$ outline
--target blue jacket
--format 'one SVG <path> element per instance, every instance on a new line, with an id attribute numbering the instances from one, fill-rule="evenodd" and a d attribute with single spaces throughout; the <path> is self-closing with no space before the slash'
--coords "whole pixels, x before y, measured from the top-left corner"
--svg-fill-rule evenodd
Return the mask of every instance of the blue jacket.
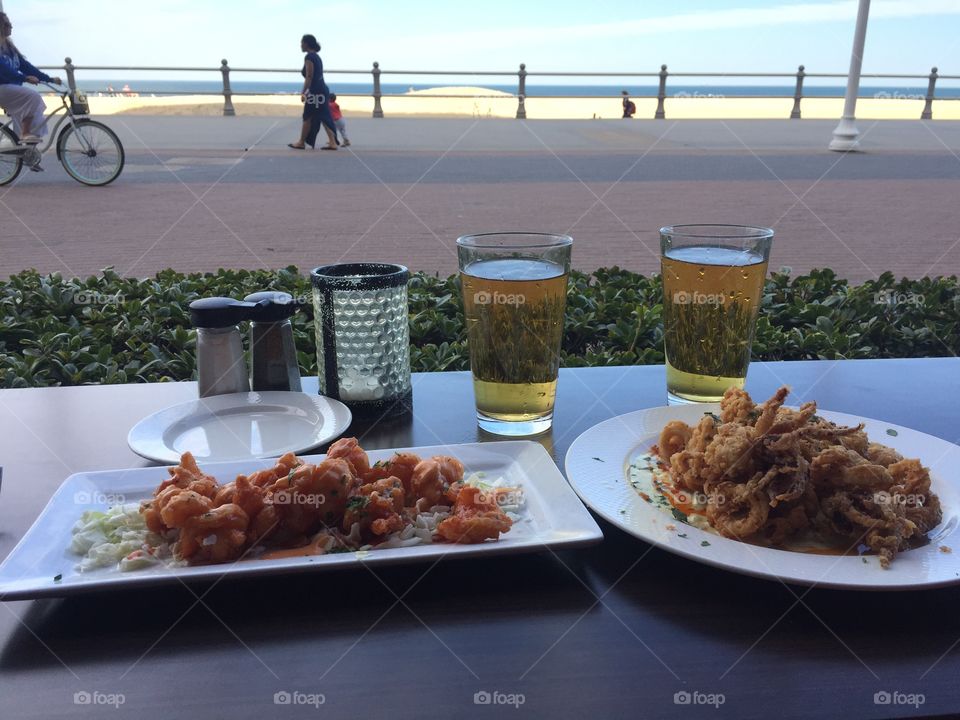
<path id="1" fill-rule="evenodd" d="M 5 84 L 11 84 L 22 85 L 25 81 L 26 77 L 31 75 L 36 77 L 43 82 L 51 82 L 51 77 L 41 71 L 29 62 L 22 54 L 18 54 L 20 69 L 14 68 L 11 62 L 11 59 L 0 53 L 0 85 Z"/>

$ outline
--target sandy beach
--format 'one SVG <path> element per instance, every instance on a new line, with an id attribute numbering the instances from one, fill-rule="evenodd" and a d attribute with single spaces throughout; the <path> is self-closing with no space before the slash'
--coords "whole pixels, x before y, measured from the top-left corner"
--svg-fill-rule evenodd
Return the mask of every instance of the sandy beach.
<path id="1" fill-rule="evenodd" d="M 516 116 L 518 101 L 515 95 L 479 87 L 447 87 L 382 97 L 381 104 L 385 117 L 451 117 L 512 118 Z M 668 97 L 664 103 L 667 119 L 788 119 L 793 105 L 791 98 L 729 98 L 717 97 Z M 223 114 L 223 97 L 218 95 L 186 96 L 92 96 L 87 97 L 93 114 L 167 115 L 198 116 Z M 525 98 L 527 119 L 619 119 L 621 115 L 621 99 L 617 94 L 607 98 Z M 299 97 L 291 95 L 235 95 L 233 101 L 237 115 L 267 117 L 271 116 L 286 117 L 298 112 L 301 105 Z M 878 98 L 860 98 L 857 107 L 857 117 L 865 119 L 919 119 L 924 105 L 922 99 Z M 801 105 L 802 117 L 806 119 L 833 119 L 842 116 L 843 98 L 804 98 Z M 373 110 L 373 97 L 340 95 L 337 100 L 346 117 L 369 117 Z M 933 106 L 934 120 L 960 120 L 960 100 L 936 100 Z M 656 98 L 634 98 L 637 108 L 636 118 L 654 118 Z M 49 106 L 57 99 L 48 99 Z"/>

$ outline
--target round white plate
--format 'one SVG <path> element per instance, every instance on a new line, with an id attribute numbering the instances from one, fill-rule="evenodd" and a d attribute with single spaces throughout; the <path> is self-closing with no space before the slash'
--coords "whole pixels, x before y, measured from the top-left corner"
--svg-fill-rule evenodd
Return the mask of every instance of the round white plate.
<path id="1" fill-rule="evenodd" d="M 886 571 L 880 567 L 877 556 L 820 555 L 761 547 L 729 539 L 677 521 L 667 510 L 645 501 L 628 481 L 628 468 L 657 441 L 662 427 L 674 418 L 694 426 L 705 412 L 720 412 L 718 403 L 653 408 L 618 416 L 590 428 L 576 439 L 567 453 L 565 463 L 567 478 L 582 500 L 599 515 L 630 534 L 670 552 L 704 563 L 744 574 L 812 586 L 875 590 L 905 590 L 957 584 L 960 578 L 960 447 L 941 439 L 893 424 L 841 413 L 818 411 L 818 415 L 842 425 L 856 425 L 862 421 L 871 440 L 893 447 L 907 458 L 919 458 L 931 471 L 932 489 L 939 496 L 943 509 L 943 522 L 929 534 L 931 542 L 923 547 L 899 553 Z"/>
<path id="2" fill-rule="evenodd" d="M 169 407 L 145 418 L 135 425 L 128 434 L 128 444 L 133 451 L 147 459 L 168 463 L 178 463 L 183 452 L 190 451 L 199 461 L 214 462 L 279 456 L 287 452 L 303 452 L 335 439 L 346 431 L 352 419 L 351 412 L 343 403 L 323 396 L 296 392 L 251 392 L 211 396 Z"/>

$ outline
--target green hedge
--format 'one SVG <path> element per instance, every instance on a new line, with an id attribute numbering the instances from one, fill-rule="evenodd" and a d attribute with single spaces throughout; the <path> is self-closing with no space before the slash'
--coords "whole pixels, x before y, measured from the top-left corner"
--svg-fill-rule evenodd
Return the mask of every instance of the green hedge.
<path id="1" fill-rule="evenodd" d="M 276 288 L 301 296 L 310 294 L 309 280 L 292 267 L 277 272 L 222 270 L 216 273 L 184 275 L 168 269 L 147 280 L 122 278 L 110 270 L 83 280 L 26 271 L 0 282 L 0 386 L 17 387 L 182 380 L 195 376 L 195 347 L 187 310 L 189 302 L 201 296 L 220 295 L 239 297 L 258 290 Z M 799 276 L 775 272 L 767 281 L 754 349 L 756 358 L 770 360 L 910 357 L 956 355 L 960 350 L 960 289 L 956 277 L 897 281 L 890 273 L 855 287 L 826 269 Z M 565 367 L 662 363 L 661 279 L 614 268 L 571 275 L 563 354 Z M 439 278 L 416 274 L 410 284 L 412 366 L 415 371 L 461 370 L 469 367 L 457 277 Z M 316 374 L 315 341 L 310 307 L 296 316 L 294 326 L 303 375 Z"/>

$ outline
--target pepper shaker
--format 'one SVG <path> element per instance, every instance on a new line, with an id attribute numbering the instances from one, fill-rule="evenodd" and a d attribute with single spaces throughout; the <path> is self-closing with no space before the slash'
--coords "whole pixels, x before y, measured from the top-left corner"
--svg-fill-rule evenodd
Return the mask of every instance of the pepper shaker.
<path id="1" fill-rule="evenodd" d="M 290 294 L 278 291 L 265 291 L 251 294 L 245 297 L 245 302 L 257 304 L 251 316 L 250 338 L 251 362 L 250 383 L 253 391 L 302 391 L 301 380 L 294 342 L 291 318 L 299 308 Z"/>
<path id="2" fill-rule="evenodd" d="M 243 352 L 243 344 L 238 324 L 247 319 L 251 311 L 257 305 L 223 297 L 213 297 L 196 300 L 189 305 L 191 322 L 197 331 L 197 360 L 199 397 L 223 394 L 249 392 L 250 388 Z"/>

